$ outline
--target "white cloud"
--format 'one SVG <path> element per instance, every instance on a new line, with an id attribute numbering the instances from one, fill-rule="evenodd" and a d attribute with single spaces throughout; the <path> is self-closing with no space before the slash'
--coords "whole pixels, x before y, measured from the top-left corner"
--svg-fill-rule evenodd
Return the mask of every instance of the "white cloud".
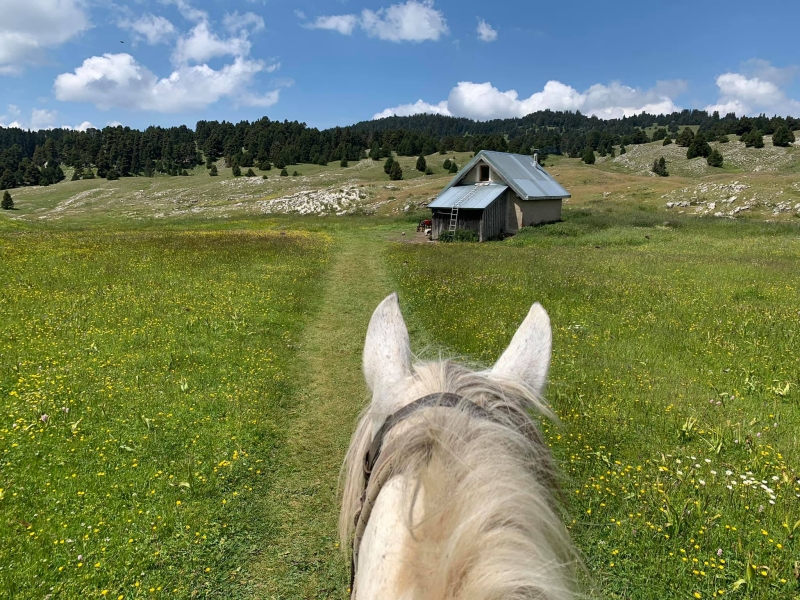
<path id="1" fill-rule="evenodd" d="M 3 2 L 3 14 L 0 23 L 0 73 L 11 73 L 20 71 L 22 64 L 42 60 L 45 49 L 56 47 L 68 41 L 89 28 L 90 24 L 81 0 L 25 0 L 19 1 Z"/>
<path id="2" fill-rule="evenodd" d="M 242 57 L 248 55 L 250 51 L 250 44 L 247 38 L 246 32 L 242 32 L 238 37 L 223 39 L 210 31 L 208 22 L 202 20 L 186 35 L 179 38 L 172 55 L 172 62 L 177 65 L 184 64 L 193 61 L 200 63 L 204 63 L 213 58 L 228 55 L 236 57 Z"/>
<path id="3" fill-rule="evenodd" d="M 124 125 L 120 122 L 115 120 L 113 121 L 109 121 L 107 124 L 108 127 L 116 127 Z"/>
<path id="4" fill-rule="evenodd" d="M 6 125 L 5 120 L 10 117 L 20 117 L 20 111 L 15 105 L 9 104 L 7 107 L 7 115 L 0 115 L 0 127 L 11 128 L 29 129 L 35 131 L 43 129 L 52 129 L 57 116 L 57 111 L 53 110 L 39 109 L 34 108 L 31 112 L 31 117 L 29 121 L 22 119 L 16 118 L 11 122 Z"/>
<path id="5" fill-rule="evenodd" d="M 183 17 L 188 20 L 193 22 L 206 21 L 208 20 L 208 13 L 202 10 L 192 7 L 190 3 L 185 0 L 160 0 L 162 4 L 169 5 L 175 5 Z"/>
<path id="6" fill-rule="evenodd" d="M 320 29 L 336 31 L 343 35 L 351 35 L 354 29 L 359 22 L 358 17 L 352 14 L 350 15 L 326 16 L 318 17 L 314 22 L 304 25 L 308 28 L 313 29 Z"/>
<path id="7" fill-rule="evenodd" d="M 171 22 L 163 17 L 150 14 L 146 14 L 135 20 L 126 19 L 122 20 L 117 23 L 120 28 L 129 30 L 133 32 L 136 41 L 145 40 L 149 45 L 154 45 L 167 42 L 175 33 L 175 28 Z"/>
<path id="8" fill-rule="evenodd" d="M 225 97 L 235 98 L 250 94 L 248 88 L 256 74 L 267 69 L 267 65 L 262 61 L 237 56 L 233 62 L 217 70 L 211 68 L 207 65 L 181 65 L 167 77 L 159 78 L 127 53 L 89 57 L 73 72 L 59 75 L 54 82 L 55 96 L 62 101 L 85 102 L 95 104 L 99 109 L 121 108 L 169 113 L 202 109 Z"/>
<path id="9" fill-rule="evenodd" d="M 252 12 L 247 12 L 243 14 L 239 14 L 237 10 L 232 13 L 226 13 L 223 19 L 223 26 L 229 31 L 234 33 L 238 31 L 247 30 L 252 32 L 262 30 L 265 28 L 264 18 Z"/>
<path id="10" fill-rule="evenodd" d="M 408 41 L 412 42 L 435 41 L 449 32 L 443 13 L 435 9 L 433 0 L 408 0 L 404 3 L 399 3 L 375 11 L 365 8 L 359 16 L 353 14 L 322 16 L 304 26 L 308 28 L 332 30 L 344 35 L 351 35 L 356 27 L 360 26 L 369 36 L 388 41 L 399 42 Z"/>
<path id="11" fill-rule="evenodd" d="M 449 32 L 442 12 L 434 9 L 433 0 L 409 0 L 405 3 L 392 5 L 387 9 L 381 9 L 377 11 L 366 9 L 362 11 L 361 22 L 362 27 L 369 35 L 384 40 L 396 42 L 405 41 L 420 42 L 430 40 L 435 41 Z"/>
<path id="12" fill-rule="evenodd" d="M 579 111 L 604 118 L 619 118 L 645 112 L 655 114 L 672 112 L 679 109 L 670 97 L 663 91 L 665 87 L 676 89 L 686 88 L 684 82 L 661 82 L 655 89 L 642 91 L 613 81 L 610 85 L 596 84 L 582 93 L 572 87 L 555 80 L 546 82 L 543 90 L 521 99 L 516 90 L 501 91 L 489 83 L 460 82 L 450 93 L 447 101 L 434 105 L 421 101 L 388 109 L 376 114 L 374 119 L 392 115 L 405 115 L 423 113 L 446 114 L 480 120 L 500 118 L 521 117 L 536 111 L 548 109 L 559 111 Z"/>
<path id="13" fill-rule="evenodd" d="M 274 90 L 262 95 L 247 93 L 242 95 L 237 99 L 239 104 L 247 106 L 258 107 L 269 107 L 275 105 L 279 100 L 280 90 Z"/>
<path id="14" fill-rule="evenodd" d="M 481 41 L 486 42 L 492 42 L 496 40 L 498 36 L 497 31 L 490 26 L 484 19 L 479 19 L 477 30 L 478 37 Z"/>
<path id="15" fill-rule="evenodd" d="M 774 67 L 767 61 L 752 59 L 742 64 L 742 73 L 729 72 L 721 75 L 716 80 L 720 95 L 717 103 L 705 107 L 708 112 L 718 111 L 722 115 L 733 112 L 739 115 L 753 115 L 763 113 L 787 115 L 800 114 L 800 101 L 789 98 L 781 86 L 790 82 L 797 72 L 796 67 L 780 68 Z"/>
<path id="16" fill-rule="evenodd" d="M 392 116 L 409 116 L 417 114 L 435 114 L 447 116 L 451 116 L 448 107 L 447 101 L 443 101 L 436 105 L 429 104 L 419 99 L 416 103 L 402 105 L 392 108 L 388 108 L 381 112 L 374 115 L 372 119 L 379 119 Z"/>

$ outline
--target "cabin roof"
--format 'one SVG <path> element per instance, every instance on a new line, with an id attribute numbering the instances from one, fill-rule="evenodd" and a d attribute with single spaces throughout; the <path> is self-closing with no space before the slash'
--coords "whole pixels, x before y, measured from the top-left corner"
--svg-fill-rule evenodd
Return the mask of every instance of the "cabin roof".
<path id="1" fill-rule="evenodd" d="M 443 191 L 440 197 L 454 187 L 458 187 L 459 183 L 470 170 L 481 160 L 489 164 L 508 186 L 523 200 L 539 200 L 571 198 L 570 194 L 543 168 L 531 156 L 483 150 L 476 154 L 470 162 L 463 167 Z"/>
<path id="2" fill-rule="evenodd" d="M 463 203 L 459 205 L 459 209 L 485 209 L 504 192 L 508 189 L 509 186 L 493 184 L 476 184 L 478 185 L 459 186 L 451 187 L 443 191 L 433 202 L 428 205 L 428 208 L 450 208 L 469 194 L 474 191 L 470 197 L 465 199 Z"/>

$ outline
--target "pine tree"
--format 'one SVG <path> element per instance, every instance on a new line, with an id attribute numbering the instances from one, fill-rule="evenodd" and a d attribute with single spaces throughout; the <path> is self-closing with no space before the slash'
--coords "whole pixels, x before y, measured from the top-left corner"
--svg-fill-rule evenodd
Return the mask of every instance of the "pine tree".
<path id="1" fill-rule="evenodd" d="M 392 156 L 389 156 L 384 164 L 384 171 L 387 175 L 391 173 L 392 166 L 395 162 Z"/>
<path id="2" fill-rule="evenodd" d="M 112 168 L 112 169 L 108 170 L 106 174 L 106 179 L 110 181 L 113 180 L 117 180 L 119 179 L 119 175 L 116 170 Z"/>
<path id="3" fill-rule="evenodd" d="M 457 165 L 455 161 L 451 161 L 450 166 L 448 170 L 449 173 L 454 174 L 458 173 L 459 170 Z"/>
<path id="4" fill-rule="evenodd" d="M 241 169 L 239 165 L 235 163 L 234 164 L 232 168 L 232 176 L 237 177 L 241 176 Z"/>
<path id="5" fill-rule="evenodd" d="M 587 146 L 583 153 L 582 157 L 582 161 L 588 165 L 595 164 L 596 158 L 593 150 L 591 146 Z"/>
<path id="6" fill-rule="evenodd" d="M 724 133 L 720 133 L 717 139 L 718 142 L 724 144 L 729 142 L 729 138 L 728 135 Z"/>
<path id="7" fill-rule="evenodd" d="M 8 190 L 5 190 L 0 206 L 4 210 L 10 210 L 14 208 L 14 203 L 12 198 Z"/>
<path id="8" fill-rule="evenodd" d="M 416 170 L 424 173 L 426 171 L 427 167 L 426 160 L 424 156 L 420 155 L 417 160 L 416 165 Z"/>
<path id="9" fill-rule="evenodd" d="M 749 132 L 743 135 L 742 135 L 741 139 L 745 144 L 746 147 L 762 148 L 764 147 L 763 135 L 759 129 L 755 128 Z"/>
<path id="10" fill-rule="evenodd" d="M 255 177 L 256 175 L 252 168 L 248 168 L 248 169 L 246 173 L 246 177 Z"/>
<path id="11" fill-rule="evenodd" d="M 41 176 L 39 169 L 34 162 L 31 162 L 26 169 L 23 177 L 23 181 L 26 186 L 35 186 L 39 185 L 40 180 Z"/>
<path id="12" fill-rule="evenodd" d="M 780 125 L 774 132 L 772 141 L 774 146 L 786 147 L 795 142 L 795 134 L 785 125 Z"/>
<path id="13" fill-rule="evenodd" d="M 448 157 L 443 163 L 443 168 L 447 171 L 449 171 L 451 163 L 451 161 Z"/>
<path id="14" fill-rule="evenodd" d="M 209 175 L 213 177 L 214 176 L 218 176 L 218 170 L 216 165 L 214 164 L 213 163 L 211 167 L 209 170 Z"/>
<path id="15" fill-rule="evenodd" d="M 627 151 L 625 146 L 623 143 L 620 148 L 620 156 L 621 156 L 627 153 Z"/>
<path id="16" fill-rule="evenodd" d="M 707 164 L 712 167 L 723 167 L 723 155 L 717 149 L 713 149 L 709 156 L 707 158 Z"/>
<path id="17" fill-rule="evenodd" d="M 323 154 L 319 159 L 317 163 L 320 166 L 326 166 L 329 164 L 328 163 L 325 156 Z"/>
<path id="18" fill-rule="evenodd" d="M 280 173 L 280 176 L 283 177 L 284 177 L 288 176 L 288 172 L 287 172 L 286 168 L 283 168 Z"/>
<path id="19" fill-rule="evenodd" d="M 663 141 L 662 146 L 667 146 L 672 144 L 673 142 L 671 138 L 670 137 L 666 137 Z"/>
<path id="20" fill-rule="evenodd" d="M 263 171 L 267 171 L 271 170 L 271 163 L 267 160 L 263 160 L 265 161 L 261 161 L 259 165 L 259 169 Z"/>
<path id="21" fill-rule="evenodd" d="M 706 158 L 711 154 L 712 150 L 705 138 L 704 134 L 702 132 L 698 132 L 693 138 L 687 150 L 687 159 L 692 159 L 698 157 Z"/>
<path id="22" fill-rule="evenodd" d="M 403 172 L 399 162 L 395 161 L 391 164 L 391 169 L 389 174 L 390 180 L 394 181 L 403 179 Z"/>
<path id="23" fill-rule="evenodd" d="M 666 165 L 665 157 L 661 157 L 655 160 L 651 169 L 653 173 L 659 176 L 663 177 L 667 177 L 669 174 Z"/>
<path id="24" fill-rule="evenodd" d="M 611 158 L 615 158 L 616 156 L 616 152 L 614 146 L 611 146 L 609 155 L 610 155 Z"/>
<path id="25" fill-rule="evenodd" d="M 695 136 L 693 130 L 686 126 L 676 138 L 676 144 L 681 147 L 689 147 L 692 141 Z"/>
<path id="26" fill-rule="evenodd" d="M 340 167 L 343 168 L 347 168 L 349 165 L 348 161 L 347 156 L 343 154 L 341 159 L 340 162 Z"/>

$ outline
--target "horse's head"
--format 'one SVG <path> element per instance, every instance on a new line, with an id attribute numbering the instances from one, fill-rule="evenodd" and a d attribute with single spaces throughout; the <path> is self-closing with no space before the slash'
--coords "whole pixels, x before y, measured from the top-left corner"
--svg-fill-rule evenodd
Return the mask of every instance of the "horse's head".
<path id="1" fill-rule="evenodd" d="M 374 312 L 369 324 L 364 350 L 363 365 L 366 382 L 372 392 L 372 407 L 375 412 L 392 414 L 414 398 L 404 392 L 409 387 L 412 370 L 411 353 L 408 332 L 401 312 L 396 294 L 392 294 L 383 300 Z M 548 315 L 540 303 L 534 303 L 505 351 L 486 375 L 491 379 L 517 382 L 526 385 L 536 396 L 541 397 L 546 385 L 551 353 L 552 335 Z"/>

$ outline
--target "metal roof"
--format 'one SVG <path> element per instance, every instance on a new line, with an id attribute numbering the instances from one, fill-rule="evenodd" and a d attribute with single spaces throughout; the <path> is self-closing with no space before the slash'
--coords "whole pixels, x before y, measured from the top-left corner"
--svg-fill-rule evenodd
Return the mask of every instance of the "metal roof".
<path id="1" fill-rule="evenodd" d="M 459 172 L 445 189 L 443 193 L 453 188 L 481 160 L 490 165 L 506 184 L 511 187 L 518 196 L 524 200 L 554 199 L 571 198 L 570 194 L 530 156 L 483 150 L 476 154 L 474 158 L 463 168 Z"/>
<path id="2" fill-rule="evenodd" d="M 460 186 L 452 187 L 442 192 L 433 202 L 428 205 L 428 208 L 451 208 L 465 196 L 474 190 L 474 193 L 461 204 L 459 205 L 459 209 L 483 209 L 487 207 L 504 192 L 508 189 L 508 186 L 492 184 L 477 184 L 479 185 Z"/>

